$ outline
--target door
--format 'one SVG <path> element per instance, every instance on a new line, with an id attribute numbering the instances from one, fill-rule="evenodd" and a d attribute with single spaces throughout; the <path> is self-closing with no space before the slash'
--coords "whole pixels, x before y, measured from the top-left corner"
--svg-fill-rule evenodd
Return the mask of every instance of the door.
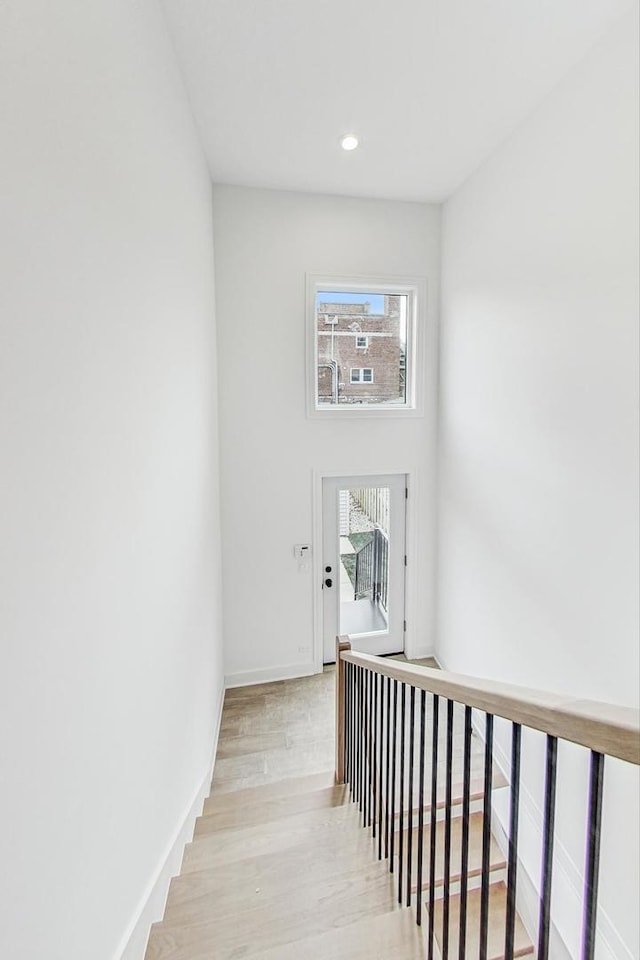
<path id="1" fill-rule="evenodd" d="M 324 478 L 322 495 L 323 529 L 323 583 L 322 587 L 323 633 L 323 659 L 325 663 L 335 661 L 335 639 L 337 635 L 348 635 L 355 650 L 376 655 L 403 652 L 404 634 L 406 475 L 396 475 Z"/>

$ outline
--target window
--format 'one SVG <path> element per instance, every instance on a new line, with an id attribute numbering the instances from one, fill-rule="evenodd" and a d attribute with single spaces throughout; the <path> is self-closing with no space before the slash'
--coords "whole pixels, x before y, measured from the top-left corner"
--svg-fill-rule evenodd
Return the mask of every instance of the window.
<path id="1" fill-rule="evenodd" d="M 419 372 L 416 368 L 424 307 L 424 280 L 353 279 L 307 276 L 309 323 L 308 397 L 310 416 L 330 414 L 343 416 L 351 412 L 356 416 L 387 416 L 395 413 L 418 412 Z M 368 367 L 360 366 L 362 354 L 365 350 Z"/>
<path id="2" fill-rule="evenodd" d="M 374 383 L 373 368 L 350 368 L 350 381 L 352 384 L 357 383 Z"/>

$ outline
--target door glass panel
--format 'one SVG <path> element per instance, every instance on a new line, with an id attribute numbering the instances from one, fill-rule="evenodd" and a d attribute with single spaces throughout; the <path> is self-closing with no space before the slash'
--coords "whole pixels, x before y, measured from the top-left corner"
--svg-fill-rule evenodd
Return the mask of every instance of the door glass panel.
<path id="1" fill-rule="evenodd" d="M 389 620 L 389 541 L 390 519 L 390 488 L 382 486 L 361 487 L 338 490 L 338 507 L 340 542 L 340 624 L 339 631 L 341 635 L 363 635 L 388 631 Z"/>

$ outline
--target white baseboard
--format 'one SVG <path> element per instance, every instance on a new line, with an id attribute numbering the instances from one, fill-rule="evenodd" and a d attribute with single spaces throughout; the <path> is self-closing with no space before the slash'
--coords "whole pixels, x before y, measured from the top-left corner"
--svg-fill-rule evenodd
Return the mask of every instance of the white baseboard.
<path id="1" fill-rule="evenodd" d="M 408 659 L 414 660 L 430 658 L 436 659 L 434 649 L 432 646 L 419 646 L 415 647 L 409 644 L 408 644 L 405 650 L 405 654 Z"/>
<path id="2" fill-rule="evenodd" d="M 219 709 L 211 755 L 207 768 L 191 802 L 178 824 L 142 896 L 131 921 L 114 956 L 114 960 L 144 960 L 151 925 L 162 919 L 171 880 L 180 870 L 185 845 L 192 840 L 195 821 L 202 811 L 203 805 L 210 792 L 224 701 L 224 684 L 219 692 Z"/>
<path id="3" fill-rule="evenodd" d="M 230 674 L 225 677 L 225 685 L 227 689 L 232 688 L 272 682 L 308 676 L 318 673 L 313 662 L 306 663 L 296 664 L 267 668 L 251 671 L 247 671 Z"/>

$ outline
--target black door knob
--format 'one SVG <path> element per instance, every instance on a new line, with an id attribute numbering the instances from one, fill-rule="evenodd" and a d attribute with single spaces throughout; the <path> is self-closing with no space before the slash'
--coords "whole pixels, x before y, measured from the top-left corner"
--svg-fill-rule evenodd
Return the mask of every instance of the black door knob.
<path id="1" fill-rule="evenodd" d="M 330 588 L 331 587 L 333 582 L 331 578 L 327 578 L 325 581 L 325 586 Z"/>
<path id="2" fill-rule="evenodd" d="M 331 566 L 326 566 L 325 568 L 325 572 L 327 573 L 331 573 L 332 571 L 332 570 Z"/>

